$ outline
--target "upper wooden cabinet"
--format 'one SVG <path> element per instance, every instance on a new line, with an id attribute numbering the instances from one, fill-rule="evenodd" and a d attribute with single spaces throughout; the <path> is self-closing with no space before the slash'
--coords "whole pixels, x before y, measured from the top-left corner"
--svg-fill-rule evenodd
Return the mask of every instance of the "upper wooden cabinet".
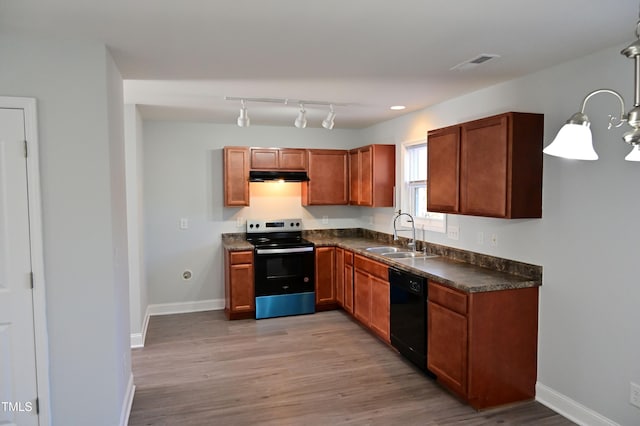
<path id="1" fill-rule="evenodd" d="M 249 147 L 225 147 L 223 150 L 223 170 L 224 192 L 224 205 L 232 207 L 249 205 Z"/>
<path id="2" fill-rule="evenodd" d="M 301 183 L 302 205 L 343 205 L 349 202 L 348 196 L 349 192 L 348 181 L 348 151 L 342 150 L 309 149 L 307 152 L 308 174 L 310 181 Z"/>
<path id="3" fill-rule="evenodd" d="M 511 112 L 441 129 L 430 131 L 428 135 L 428 211 L 505 218 L 540 218 L 542 213 L 542 153 L 544 117 L 540 114 Z"/>
<path id="4" fill-rule="evenodd" d="M 369 145 L 349 151 L 350 187 L 349 204 L 372 207 L 393 207 L 394 197 L 395 175 L 395 145 Z"/>
<path id="5" fill-rule="evenodd" d="M 251 148 L 251 170 L 296 170 L 298 171 L 307 169 L 306 154 L 306 150 L 302 149 L 280 148 Z"/>

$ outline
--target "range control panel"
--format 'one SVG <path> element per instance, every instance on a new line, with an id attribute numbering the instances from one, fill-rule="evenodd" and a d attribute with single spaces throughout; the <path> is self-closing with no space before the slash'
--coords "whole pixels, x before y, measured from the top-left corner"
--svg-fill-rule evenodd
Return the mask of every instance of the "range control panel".
<path id="1" fill-rule="evenodd" d="M 294 218 L 292 219 L 262 220 L 246 220 L 246 233 L 252 233 L 281 232 L 302 231 L 302 218 Z"/>

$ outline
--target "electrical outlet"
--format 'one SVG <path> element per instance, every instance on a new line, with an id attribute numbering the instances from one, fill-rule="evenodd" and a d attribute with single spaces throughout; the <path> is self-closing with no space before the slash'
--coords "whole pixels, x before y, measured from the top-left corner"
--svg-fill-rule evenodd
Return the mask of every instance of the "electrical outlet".
<path id="1" fill-rule="evenodd" d="M 328 216 L 322 216 L 322 224 L 327 224 L 329 223 L 329 219 Z"/>
<path id="2" fill-rule="evenodd" d="M 244 221 L 243 217 L 239 216 L 238 216 L 236 220 L 236 227 L 240 228 L 241 227 L 243 226 L 244 222 Z"/>
<path id="3" fill-rule="evenodd" d="M 482 232 L 478 232 L 477 235 L 477 244 L 479 245 L 483 245 L 484 243 L 484 233 Z"/>
<path id="4" fill-rule="evenodd" d="M 181 218 L 180 219 L 179 223 L 179 227 L 181 230 L 185 230 L 188 229 L 189 225 L 189 219 L 185 217 Z"/>
<path id="5" fill-rule="evenodd" d="M 640 408 L 640 385 L 636 384 L 637 383 L 630 382 L 630 404 Z"/>
<path id="6" fill-rule="evenodd" d="M 457 226 L 448 226 L 447 229 L 447 237 L 450 239 L 455 240 L 459 240 L 459 227 Z"/>
<path id="7" fill-rule="evenodd" d="M 497 234 L 492 234 L 490 238 L 490 245 L 493 247 L 497 247 L 498 245 L 498 238 Z"/>

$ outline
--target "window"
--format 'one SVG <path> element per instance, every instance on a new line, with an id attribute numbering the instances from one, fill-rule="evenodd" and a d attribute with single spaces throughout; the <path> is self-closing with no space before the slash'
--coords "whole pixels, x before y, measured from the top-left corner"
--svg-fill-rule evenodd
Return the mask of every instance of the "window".
<path id="1" fill-rule="evenodd" d="M 432 213 L 427 211 L 427 145 L 426 141 L 403 143 L 403 153 L 402 172 L 403 180 L 401 196 L 401 204 L 402 210 L 411 214 L 416 220 L 416 228 L 439 232 L 445 232 L 446 227 L 445 219 L 445 215 L 441 213 Z"/>

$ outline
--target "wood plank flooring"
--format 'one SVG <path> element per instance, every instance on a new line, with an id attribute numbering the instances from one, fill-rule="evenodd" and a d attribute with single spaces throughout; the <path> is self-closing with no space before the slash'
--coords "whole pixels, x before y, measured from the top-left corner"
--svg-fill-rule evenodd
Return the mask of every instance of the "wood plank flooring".
<path id="1" fill-rule="evenodd" d="M 145 347 L 133 350 L 133 369 L 136 387 L 129 425 L 176 425 L 184 426 L 207 425 L 385 425 L 569 425 L 573 423 L 535 401 L 477 412 L 454 397 L 341 311 L 331 311 L 302 316 L 254 320 L 227 321 L 221 310 L 198 313 L 151 317 Z"/>

